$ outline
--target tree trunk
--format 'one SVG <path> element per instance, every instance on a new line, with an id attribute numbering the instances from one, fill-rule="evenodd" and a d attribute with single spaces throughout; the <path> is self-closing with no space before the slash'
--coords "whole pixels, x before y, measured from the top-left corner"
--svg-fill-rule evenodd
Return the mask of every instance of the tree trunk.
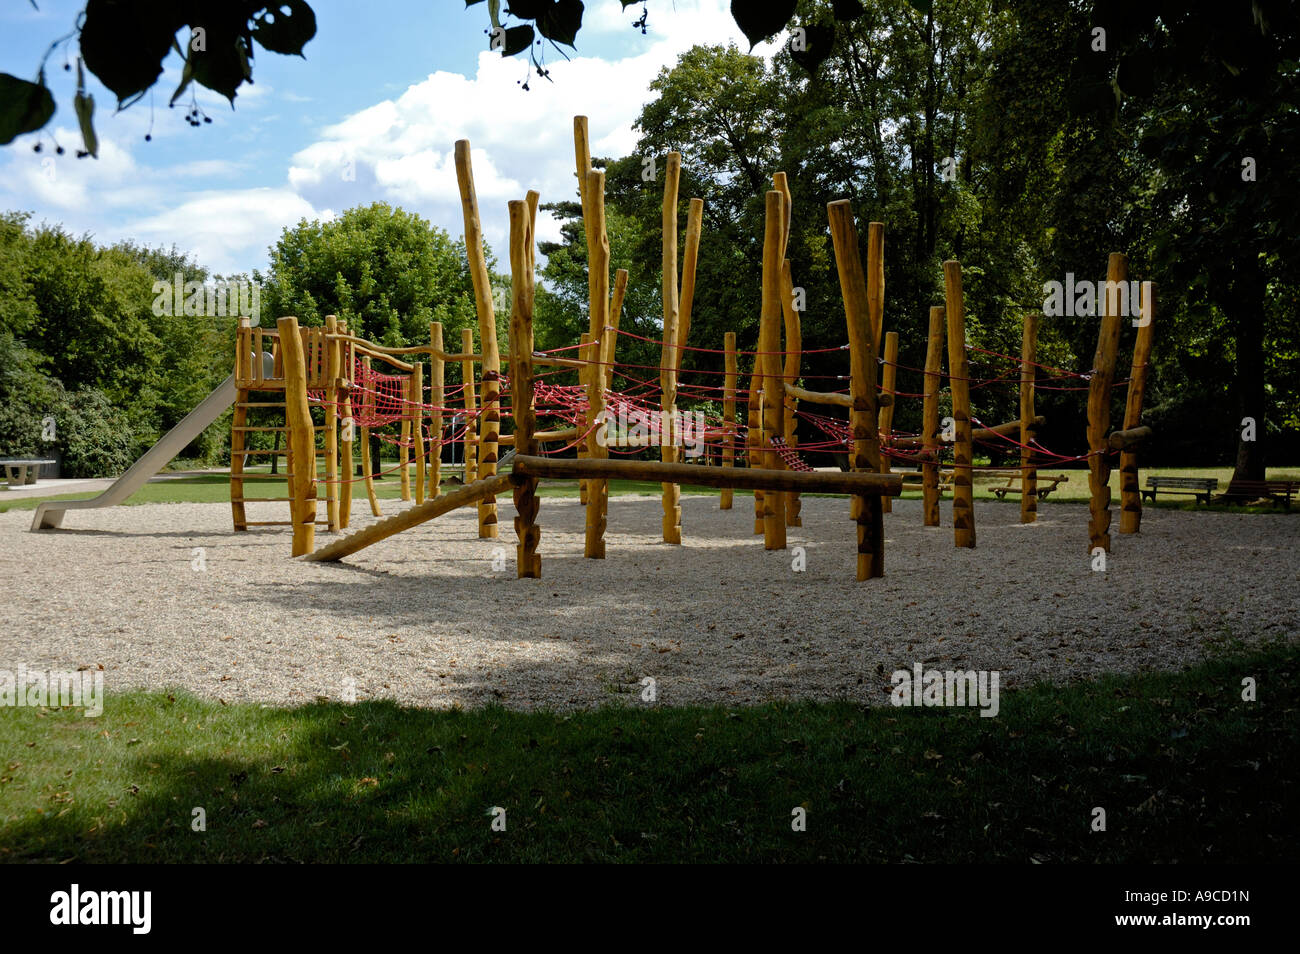
<path id="1" fill-rule="evenodd" d="M 1267 281 L 1259 262 L 1252 252 L 1235 269 L 1232 299 L 1228 307 L 1235 316 L 1236 382 L 1238 416 L 1237 425 L 1237 451 L 1233 479 L 1265 480 L 1265 462 L 1264 443 L 1266 404 L 1264 338 L 1264 312 L 1266 305 Z M 1252 418 L 1254 422 L 1254 440 L 1243 440 L 1244 418 Z"/>

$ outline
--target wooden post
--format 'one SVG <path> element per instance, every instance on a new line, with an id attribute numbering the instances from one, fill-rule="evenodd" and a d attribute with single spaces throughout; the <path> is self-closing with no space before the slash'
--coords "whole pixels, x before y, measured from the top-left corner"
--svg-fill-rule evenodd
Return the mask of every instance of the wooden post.
<path id="1" fill-rule="evenodd" d="M 478 457 L 478 478 L 495 476 L 498 456 L 500 384 L 500 360 L 490 278 L 484 253 L 481 224 L 472 171 L 470 143 L 466 139 L 455 143 L 455 161 L 463 211 L 465 243 L 475 295 L 482 360 L 481 406 Z M 479 537 L 487 539 L 499 537 L 496 496 L 487 496 L 478 503 Z"/>
<path id="2" fill-rule="evenodd" d="M 850 412 L 852 435 L 850 466 L 853 471 L 879 471 L 876 395 L 876 345 L 870 320 L 871 298 L 859 251 L 858 236 L 848 199 L 828 203 L 828 215 L 848 330 L 850 348 L 852 408 Z M 852 515 L 857 525 L 857 580 L 883 576 L 884 566 L 883 514 L 879 497 L 857 495 L 853 500 Z M 873 222 L 869 224 L 868 267 L 875 283 L 878 269 L 883 272 L 883 223 Z"/>
<path id="3" fill-rule="evenodd" d="M 689 203 L 679 305 L 679 318 L 677 340 L 678 347 L 675 354 L 675 368 L 679 373 L 683 363 L 684 351 L 690 331 L 699 249 L 701 240 L 703 200 L 698 198 L 692 198 Z"/>
<path id="4" fill-rule="evenodd" d="M 681 155 L 677 152 L 670 152 L 667 158 L 662 213 L 662 267 L 663 339 L 661 355 L 661 411 L 659 425 L 661 462 L 677 463 L 676 435 L 671 433 L 676 414 L 676 397 L 678 357 L 679 297 L 677 262 L 677 205 Z M 681 520 L 680 487 L 676 484 L 662 483 L 662 535 L 664 543 L 681 544 Z"/>
<path id="5" fill-rule="evenodd" d="M 360 433 L 362 466 L 364 473 L 364 483 L 373 517 L 383 516 L 374 487 L 373 474 L 376 467 L 372 465 L 371 450 L 371 431 L 368 426 L 362 428 Z M 368 412 L 365 419 L 372 419 L 375 406 L 375 396 L 372 388 L 363 397 L 363 409 Z M 371 359 L 367 356 L 362 358 L 362 364 L 368 379 L 371 368 Z M 380 464 L 376 461 L 374 465 Z"/>
<path id="6" fill-rule="evenodd" d="M 976 547 L 976 539 L 973 503 L 973 446 L 970 416 L 971 410 L 969 393 L 970 371 L 965 342 L 964 313 L 961 267 L 959 262 L 950 259 L 943 264 L 948 332 L 949 375 L 955 430 L 953 487 L 953 513 L 955 546 L 969 548 Z"/>
<path id="7" fill-rule="evenodd" d="M 887 403 L 882 402 L 882 406 L 878 410 L 878 431 L 882 445 L 889 445 L 892 441 L 892 423 L 896 399 L 896 379 L 899 338 L 897 331 L 886 332 L 884 340 L 885 347 L 881 389 L 883 394 L 887 395 L 892 399 Z M 889 457 L 882 453 L 880 473 L 889 474 L 891 470 Z M 883 512 L 892 512 L 892 500 L 886 497 L 882 503 Z"/>
<path id="8" fill-rule="evenodd" d="M 463 482 L 467 484 L 477 480 L 477 429 L 475 419 L 476 402 L 475 397 L 474 362 L 472 358 L 461 361 L 461 367 L 465 413 L 465 425 L 462 456 L 464 469 Z M 461 331 L 461 353 L 467 355 L 473 354 L 473 330 L 467 327 Z"/>
<path id="9" fill-rule="evenodd" d="M 353 416 L 353 408 L 351 395 L 352 387 L 355 382 L 355 346 L 350 343 L 340 343 L 342 351 L 342 374 L 346 384 L 342 393 L 342 451 L 339 520 L 341 530 L 349 527 L 354 488 L 353 465 L 353 453 L 356 431 Z M 339 328 L 342 334 L 348 334 L 346 323 L 340 323 Z"/>
<path id="10" fill-rule="evenodd" d="M 288 436 L 291 513 L 293 524 L 292 555 L 296 557 L 313 552 L 316 516 L 316 460 L 314 431 L 307 394 L 307 369 L 303 344 L 296 317 L 283 317 L 277 320 L 284 366 L 286 422 L 289 432 Z"/>
<path id="11" fill-rule="evenodd" d="M 441 462 L 443 443 L 442 437 L 444 420 L 445 386 L 445 364 L 442 354 L 445 348 L 442 323 L 432 322 L 430 326 L 430 340 L 433 351 L 430 368 L 431 375 L 430 386 L 430 425 L 428 486 L 426 495 L 430 498 L 438 496 L 441 492 Z"/>
<path id="12" fill-rule="evenodd" d="M 722 468 L 734 468 L 735 451 L 734 444 L 736 433 L 736 391 L 738 375 L 735 332 L 726 332 L 724 336 L 725 361 L 723 427 Z M 733 492 L 731 488 L 724 488 L 720 494 L 720 510 L 731 510 L 733 503 Z"/>
<path id="13" fill-rule="evenodd" d="M 1138 427 L 1141 416 L 1152 346 L 1153 320 L 1155 309 L 1155 288 L 1152 282 L 1142 282 L 1141 289 L 1140 320 L 1137 327 L 1128 387 L 1124 425 L 1126 430 Z M 1125 449 L 1120 456 L 1121 512 L 1119 533 L 1139 533 L 1142 513 L 1139 472 L 1136 449 Z"/>
<path id="14" fill-rule="evenodd" d="M 423 386 L 424 366 L 422 362 L 416 361 L 410 383 L 414 403 L 411 407 L 412 421 L 411 429 L 413 441 L 412 447 L 416 464 L 415 499 L 417 503 L 422 503 L 426 496 L 427 466 L 427 458 L 428 448 L 425 437 L 425 406 L 423 400 L 424 390 Z"/>
<path id="15" fill-rule="evenodd" d="M 510 351 L 511 399 L 515 428 L 515 449 L 519 455 L 536 455 L 532 354 L 534 341 L 532 325 L 534 288 L 535 283 L 532 252 L 533 226 L 528 202 L 513 199 L 509 202 L 512 305 L 509 329 Z M 515 528 L 518 539 L 517 554 L 517 574 L 519 578 L 540 578 L 540 558 L 536 553 L 539 540 L 537 478 L 522 478 L 514 482 Z"/>
<path id="16" fill-rule="evenodd" d="M 761 409 L 761 430 L 764 467 L 771 470 L 784 470 L 783 461 L 773 445 L 773 438 L 783 435 L 784 393 L 780 358 L 781 342 L 781 268 L 782 238 L 785 219 L 784 196 L 780 190 L 771 190 L 766 193 L 765 226 L 762 267 L 762 289 L 758 364 L 762 368 L 763 398 Z M 783 494 L 775 492 L 764 494 L 764 549 L 784 549 L 786 545 L 785 498 Z"/>
<path id="17" fill-rule="evenodd" d="M 597 264 L 602 250 L 604 254 L 604 265 L 601 271 L 607 289 L 608 283 L 608 246 L 607 237 L 602 249 L 599 238 L 593 233 L 593 215 L 591 205 L 592 192 L 588 178 L 592 170 L 589 142 L 588 118 L 584 116 L 574 116 L 575 164 L 579 190 L 579 196 L 588 253 L 589 299 L 589 333 L 596 338 L 602 330 L 595 301 L 597 277 Z M 589 481 L 582 478 L 579 482 L 579 503 L 584 506 L 588 505 L 590 497 Z M 589 455 L 585 442 L 577 446 L 576 453 L 580 459 Z"/>
<path id="18" fill-rule="evenodd" d="M 940 527 L 939 456 L 939 411 L 938 402 L 941 380 L 944 337 L 945 307 L 933 305 L 930 309 L 923 393 L 923 414 L 922 429 L 923 453 L 922 472 L 923 494 L 923 526 Z"/>
<path id="19" fill-rule="evenodd" d="M 801 317 L 797 308 L 790 261 L 786 259 L 782 262 L 781 277 L 782 283 L 781 294 L 785 333 L 785 348 L 783 374 L 783 382 L 792 385 L 796 385 L 800 375 L 802 344 Z M 797 428 L 797 417 L 798 399 L 782 390 L 784 412 L 782 432 L 786 445 L 793 449 L 798 447 Z M 785 497 L 786 521 L 788 527 L 801 527 L 801 498 L 797 492 L 789 492 Z"/>
<path id="20" fill-rule="evenodd" d="M 412 497 L 409 472 L 410 456 L 412 441 L 411 433 L 414 402 L 419 399 L 413 395 L 413 386 L 415 382 L 415 375 L 420 367 L 417 362 L 416 369 L 407 379 L 402 393 L 403 399 L 403 412 L 400 424 L 399 457 L 399 471 L 402 501 L 410 501 Z"/>
<path id="21" fill-rule="evenodd" d="M 628 281 L 628 272 L 624 269 L 617 269 L 614 289 L 607 327 L 604 333 L 602 352 L 602 360 L 605 371 L 606 390 L 613 390 L 614 366 L 621 315 Z"/>
<path id="22" fill-rule="evenodd" d="M 748 390 L 746 394 L 746 465 L 750 468 L 758 468 L 762 467 L 761 454 L 762 441 L 761 430 L 761 410 L 762 400 L 761 361 L 759 356 L 755 354 Z M 763 490 L 755 488 L 753 492 L 754 506 L 754 516 L 753 533 L 757 535 L 765 533 Z"/>
<path id="23" fill-rule="evenodd" d="M 605 214 L 605 172 L 588 168 L 580 177 L 586 180 L 582 195 L 584 222 L 588 252 L 589 316 L 588 338 L 592 345 L 580 352 L 589 365 L 581 377 L 589 390 L 587 429 L 595 427 L 596 415 L 603 411 L 604 371 L 599 362 L 603 352 L 603 339 L 610 309 L 609 265 L 610 253 Z M 586 555 L 595 558 L 604 556 L 603 538 L 608 501 L 608 483 L 603 481 L 582 481 L 580 485 L 580 499 L 585 488 L 588 509 Z M 594 430 L 580 448 L 581 456 L 594 457 L 607 456 L 606 448 L 598 444 Z M 600 407 L 595 406 L 600 397 Z"/>
<path id="24" fill-rule="evenodd" d="M 1111 414 L 1111 394 L 1120 330 L 1120 317 L 1114 290 L 1127 280 L 1127 264 L 1125 256 L 1119 253 L 1111 253 L 1108 260 L 1106 293 L 1103 297 L 1103 312 L 1099 328 L 1098 340 L 1089 387 L 1088 410 L 1089 479 L 1090 489 L 1089 554 L 1099 547 L 1110 552 L 1110 503 L 1108 442 Z"/>
<path id="25" fill-rule="evenodd" d="M 323 342 L 326 357 L 325 364 L 326 379 L 324 393 L 325 408 L 324 421 L 325 436 L 326 502 L 328 529 L 336 533 L 340 528 L 338 468 L 338 390 L 336 384 L 340 376 L 341 366 L 341 342 L 327 338 Z M 336 316 L 330 315 L 325 317 L 325 333 L 330 336 L 336 334 L 338 323 Z"/>
<path id="26" fill-rule="evenodd" d="M 597 362 L 602 350 L 602 342 L 585 333 L 582 337 L 581 354 L 590 364 L 583 374 L 589 395 L 588 434 L 586 442 L 588 457 L 592 459 L 608 458 L 608 450 L 603 439 L 605 406 L 604 399 L 604 368 Z M 589 495 L 586 515 L 584 557 L 602 559 L 605 555 L 605 540 L 608 481 L 593 479 L 588 481 Z"/>
<path id="27" fill-rule="evenodd" d="M 1025 524 L 1036 522 L 1037 513 L 1037 470 L 1034 464 L 1034 452 L 1028 447 L 1034 435 L 1036 362 L 1036 345 L 1038 322 L 1038 313 L 1029 313 L 1024 316 L 1023 325 L 1022 356 L 1020 382 L 1021 494 L 1020 523 Z"/>

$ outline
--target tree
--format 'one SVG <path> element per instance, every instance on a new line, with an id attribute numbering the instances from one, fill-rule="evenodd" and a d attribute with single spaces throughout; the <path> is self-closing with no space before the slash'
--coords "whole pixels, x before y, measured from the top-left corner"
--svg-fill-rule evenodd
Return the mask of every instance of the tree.
<path id="1" fill-rule="evenodd" d="M 303 221 L 293 229 L 286 228 L 272 250 L 270 272 L 265 284 L 264 309 L 274 315 L 296 315 L 303 324 L 318 325 L 331 313 L 348 322 L 354 334 L 393 346 L 429 343 L 429 322 L 442 321 L 445 340 L 458 345 L 460 328 L 477 326 L 474 296 L 464 245 L 419 216 L 382 202 L 350 209 L 331 222 Z"/>

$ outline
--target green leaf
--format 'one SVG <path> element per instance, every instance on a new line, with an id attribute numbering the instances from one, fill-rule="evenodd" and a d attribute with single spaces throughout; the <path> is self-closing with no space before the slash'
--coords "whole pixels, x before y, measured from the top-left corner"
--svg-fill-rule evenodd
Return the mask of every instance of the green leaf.
<path id="1" fill-rule="evenodd" d="M 169 106 L 174 105 L 188 87 L 193 78 L 192 63 L 190 57 L 185 57 L 181 80 L 176 90 L 169 101 Z"/>
<path id="2" fill-rule="evenodd" d="M 732 0 L 730 7 L 733 18 L 751 44 L 750 49 L 782 30 L 794 15 L 798 0 Z"/>
<path id="3" fill-rule="evenodd" d="M 827 25 L 810 25 L 802 28 L 805 32 L 805 50 L 796 50 L 791 46 L 790 50 L 792 59 L 809 73 L 814 73 L 818 68 L 832 53 L 835 36 L 835 28 L 833 22 Z"/>
<path id="4" fill-rule="evenodd" d="M 87 0 L 79 43 L 86 68 L 117 96 L 119 104 L 151 87 L 162 72 L 162 62 L 171 46 L 176 31 L 183 25 L 186 5 L 162 0 Z"/>
<path id="5" fill-rule="evenodd" d="M 512 56 L 529 48 L 535 37 L 534 29 L 530 24 L 505 29 L 505 44 L 501 56 Z"/>
<path id="6" fill-rule="evenodd" d="M 202 22 L 192 23 L 192 30 L 204 29 L 204 49 L 195 49 L 193 41 L 189 45 L 189 57 L 194 81 L 221 94 L 233 103 L 238 87 L 251 76 L 247 47 L 248 21 L 239 9 L 208 7 L 204 13 Z"/>
<path id="7" fill-rule="evenodd" d="M 543 15 L 551 4 L 552 0 L 508 0 L 507 13 L 517 19 L 537 19 Z"/>
<path id="8" fill-rule="evenodd" d="M 303 55 L 303 46 L 316 35 L 317 26 L 314 12 L 305 0 L 283 0 L 281 2 L 269 5 L 266 11 L 254 19 L 253 38 L 263 47 L 272 52 L 288 55 Z M 289 13 L 283 12 L 287 6 Z"/>
<path id="9" fill-rule="evenodd" d="M 97 159 L 98 144 L 97 137 L 93 127 L 93 116 L 95 106 L 93 96 L 86 94 L 85 87 L 83 64 L 82 60 L 78 57 L 77 66 L 77 90 L 74 99 L 74 111 L 77 117 L 83 140 L 84 152 Z"/>
<path id="10" fill-rule="evenodd" d="M 39 84 L 23 80 L 6 73 L 0 73 L 0 145 L 9 144 L 16 136 L 42 128 L 54 114 L 55 108 L 53 97 L 45 86 L 42 72 Z"/>
<path id="11" fill-rule="evenodd" d="M 581 27 L 584 5 L 580 0 L 557 0 L 537 18 L 537 28 L 541 35 L 558 44 L 573 46 L 577 33 Z"/>

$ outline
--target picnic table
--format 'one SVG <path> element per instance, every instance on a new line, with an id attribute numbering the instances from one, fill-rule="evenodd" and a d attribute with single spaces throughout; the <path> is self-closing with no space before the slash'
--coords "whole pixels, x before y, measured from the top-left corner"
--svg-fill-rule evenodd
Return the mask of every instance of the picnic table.
<path id="1" fill-rule="evenodd" d="M 15 489 L 22 486 L 35 483 L 40 466 L 57 464 L 55 459 L 36 459 L 2 458 L 0 464 L 4 469 L 7 480 L 6 489 Z"/>

